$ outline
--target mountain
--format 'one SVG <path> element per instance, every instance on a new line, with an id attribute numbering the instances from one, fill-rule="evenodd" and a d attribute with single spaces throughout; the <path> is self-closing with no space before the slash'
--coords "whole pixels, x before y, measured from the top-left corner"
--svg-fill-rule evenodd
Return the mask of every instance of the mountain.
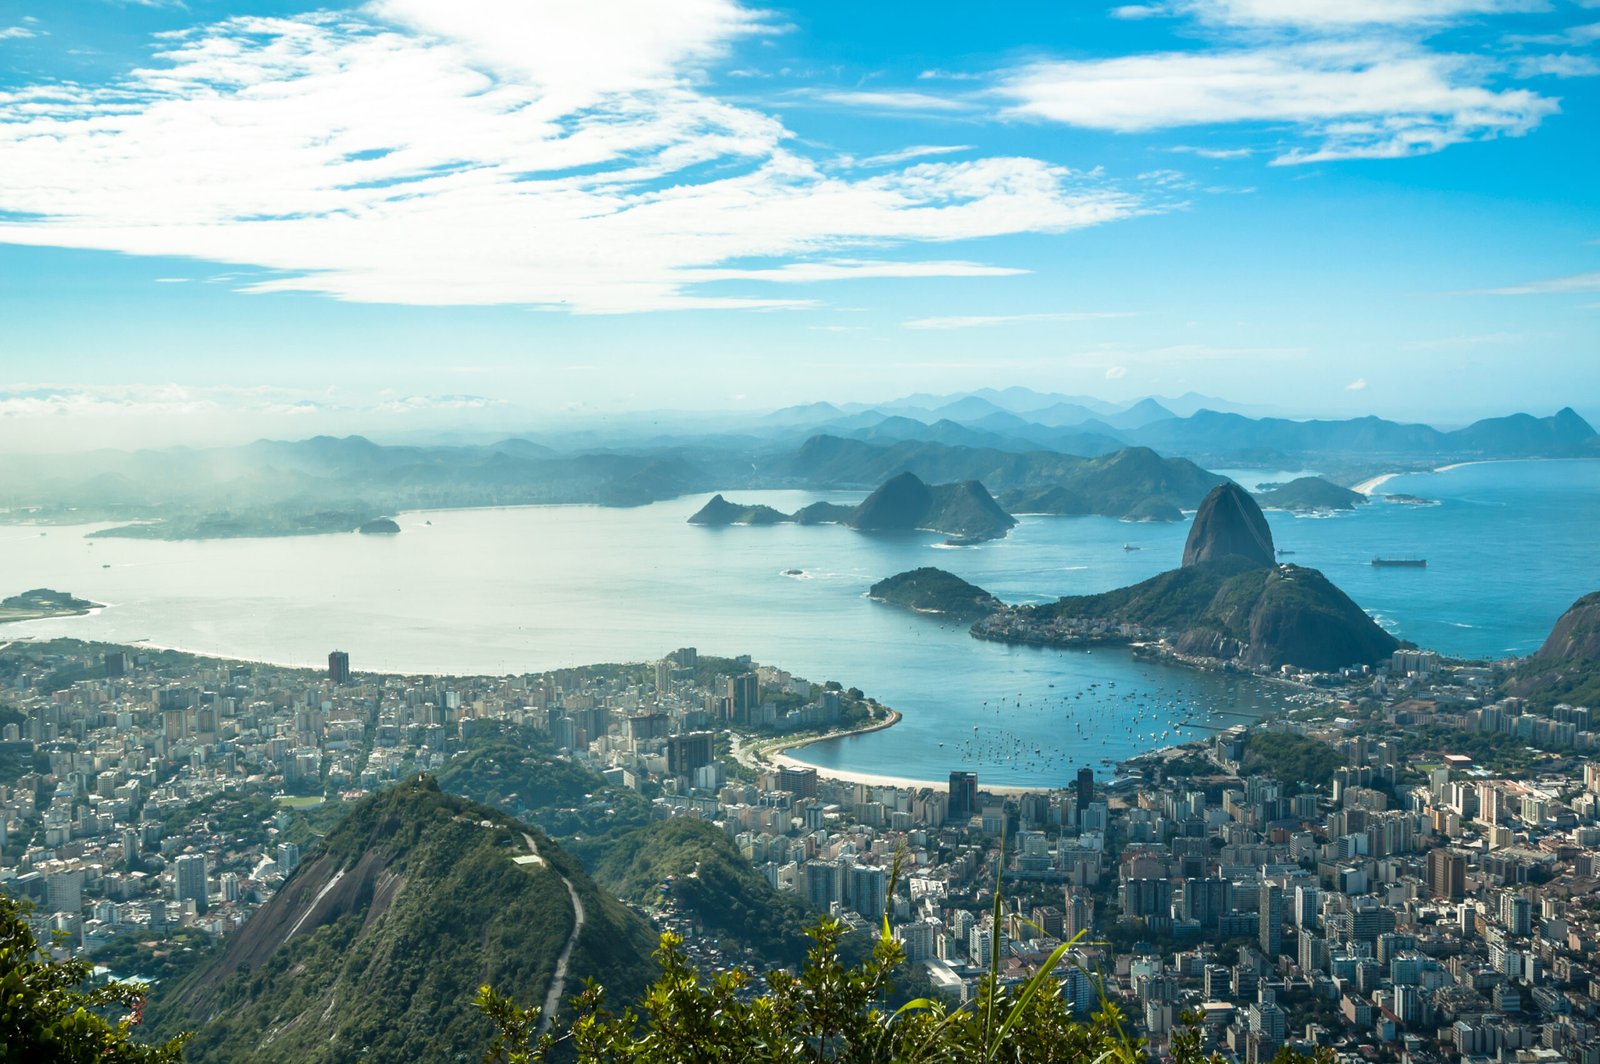
<path id="1" fill-rule="evenodd" d="M 764 505 L 738 505 L 730 502 L 718 492 L 701 509 L 687 519 L 688 523 L 713 526 L 740 524 L 747 525 L 767 525 L 790 521 L 790 517 L 771 507 Z"/>
<path id="2" fill-rule="evenodd" d="M 1182 562 L 1184 568 L 1237 555 L 1254 566 L 1271 566 L 1276 559 L 1271 531 L 1260 508 L 1243 488 L 1230 481 L 1216 487 L 1206 496 L 1197 512 L 1185 545 Z"/>
<path id="3" fill-rule="evenodd" d="M 184 1052 L 188 1061 L 414 1061 L 479 1058 L 492 1038 L 492 1025 L 470 1005 L 478 986 L 487 982 L 520 1001 L 545 1001 L 548 993 L 571 994 L 590 976 L 629 999 L 653 977 L 654 933 L 644 921 L 594 885 L 578 863 L 537 831 L 489 808 L 442 792 L 434 781 L 419 776 L 358 802 L 269 901 L 212 957 L 173 986 L 161 986 L 152 997 L 149 1021 L 159 1030 L 196 1029 Z"/>
<path id="4" fill-rule="evenodd" d="M 1175 418 L 1175 414 L 1153 399 L 1145 398 L 1122 412 L 1103 416 L 1098 420 L 1115 429 L 1137 429 L 1152 423 Z"/>
<path id="5" fill-rule="evenodd" d="M 1129 440 L 1167 453 L 1194 456 L 1237 456 L 1261 451 L 1282 456 L 1431 460 L 1490 458 L 1586 456 L 1600 453 L 1600 443 L 1593 428 L 1569 407 L 1550 417 L 1540 418 L 1525 414 L 1482 420 L 1462 429 L 1446 432 L 1424 424 L 1403 424 L 1372 416 L 1341 420 L 1296 420 L 1252 417 L 1203 409 L 1187 417 L 1159 421 L 1121 432 Z"/>
<path id="6" fill-rule="evenodd" d="M 1132 625 L 1162 633 L 1178 653 L 1267 667 L 1287 665 L 1322 671 L 1383 661 L 1400 645 L 1318 570 L 1276 564 L 1271 535 L 1260 509 L 1244 490 L 1229 480 L 1211 491 L 1198 510 L 1186 542 L 1182 566 L 1137 584 L 1099 594 L 1063 598 L 1049 605 L 1015 607 L 981 623 L 986 637 L 1025 642 L 1073 641 L 1057 634 L 1084 620 Z"/>
<path id="7" fill-rule="evenodd" d="M 874 584 L 869 591 L 869 597 L 875 600 L 917 611 L 947 615 L 960 618 L 973 618 L 985 615 L 1002 606 L 1002 602 L 990 593 L 946 571 L 932 567 L 923 567 L 892 576 Z"/>
<path id="8" fill-rule="evenodd" d="M 583 849 L 594 877 L 619 897 L 636 904 L 658 906 L 666 902 L 721 939 L 724 951 L 736 954 L 749 949 L 769 962 L 792 965 L 803 961 L 809 942 L 803 931 L 817 918 L 794 892 L 779 891 L 768 882 L 735 847 L 725 832 L 714 824 L 691 817 L 676 817 Z"/>
<path id="9" fill-rule="evenodd" d="M 1600 592 L 1593 592 L 1578 599 L 1558 620 L 1541 648 L 1514 673 L 1509 690 L 1540 705 L 1552 705 L 1563 702 L 1578 705 L 1600 706 Z"/>
<path id="10" fill-rule="evenodd" d="M 954 536 L 988 539 L 1003 537 L 1017 521 L 999 506 L 982 484 L 974 480 L 931 486 L 909 472 L 891 478 L 864 500 L 845 523 L 858 530 L 891 531 L 922 529 Z"/>
<path id="11" fill-rule="evenodd" d="M 1332 483 L 1320 477 L 1309 476 L 1299 478 L 1257 494 L 1256 499 L 1262 507 L 1297 512 L 1313 512 L 1335 510 L 1350 510 L 1369 501 L 1365 495 Z"/>
<path id="12" fill-rule="evenodd" d="M 1147 448 L 1127 448 L 1092 459 L 1043 450 L 1022 453 L 907 441 L 890 445 L 876 445 L 821 434 L 808 440 L 799 450 L 774 462 L 769 472 L 783 483 L 815 488 L 880 484 L 887 478 L 908 472 L 931 484 L 976 479 L 997 495 L 1001 505 L 1012 512 L 1091 513 L 1115 517 L 1139 516 L 1153 499 L 1163 500 L 1174 520 L 1179 509 L 1196 507 L 1208 490 L 1224 480 L 1184 459 L 1164 458 Z M 1035 507 L 1051 497 L 1083 501 L 1083 508 L 1066 510 Z"/>

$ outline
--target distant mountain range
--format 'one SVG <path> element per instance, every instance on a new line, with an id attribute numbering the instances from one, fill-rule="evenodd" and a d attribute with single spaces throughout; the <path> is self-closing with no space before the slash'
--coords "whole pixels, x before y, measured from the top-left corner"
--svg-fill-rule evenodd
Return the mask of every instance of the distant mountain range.
<path id="1" fill-rule="evenodd" d="M 1006 389 L 947 396 L 917 395 L 874 407 L 819 403 L 782 410 L 729 431 L 727 419 L 706 414 L 704 432 L 681 420 L 653 434 L 583 432 L 448 446 L 384 445 L 358 436 L 254 443 L 243 447 L 45 455 L 0 465 L 0 507 L 37 520 L 122 524 L 99 534 L 172 539 L 344 532 L 407 509 L 576 502 L 628 507 L 692 493 L 747 488 L 870 488 L 907 471 L 932 484 L 979 480 L 1009 513 L 1098 514 L 1136 520 L 1176 520 L 1219 480 L 1199 467 L 1316 468 L 1330 480 L 1351 484 L 1377 473 L 1479 459 L 1600 456 L 1600 435 L 1570 407 L 1545 418 L 1515 413 L 1450 431 L 1374 418 L 1314 421 L 1259 418 L 1233 410 L 1195 408 L 1207 398 L 1146 399 L 1122 408 L 1084 397 Z"/>

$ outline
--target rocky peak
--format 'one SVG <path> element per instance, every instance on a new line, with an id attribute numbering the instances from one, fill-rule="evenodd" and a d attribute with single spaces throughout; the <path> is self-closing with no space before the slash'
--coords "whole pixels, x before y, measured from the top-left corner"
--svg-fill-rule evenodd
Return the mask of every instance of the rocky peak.
<path id="1" fill-rule="evenodd" d="M 1230 481 L 1212 489 L 1201 503 L 1185 545 L 1182 565 L 1189 566 L 1233 556 L 1241 557 L 1256 565 L 1267 566 L 1275 564 L 1276 558 L 1271 531 L 1259 506 L 1243 488 Z"/>

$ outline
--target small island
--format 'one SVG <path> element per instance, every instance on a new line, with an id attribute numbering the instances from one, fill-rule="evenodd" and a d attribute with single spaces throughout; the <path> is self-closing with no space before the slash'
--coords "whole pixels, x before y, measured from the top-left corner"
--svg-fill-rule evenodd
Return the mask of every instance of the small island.
<path id="1" fill-rule="evenodd" d="M 382 517 L 367 521 L 358 526 L 357 533 L 371 535 L 389 535 L 398 534 L 401 530 L 399 525 L 392 519 L 385 517 Z"/>
<path id="2" fill-rule="evenodd" d="M 1309 476 L 1299 478 L 1258 493 L 1255 497 L 1262 508 L 1301 513 L 1309 513 L 1351 510 L 1370 501 L 1366 495 L 1340 486 L 1320 477 Z"/>
<path id="3" fill-rule="evenodd" d="M 988 592 L 946 571 L 932 567 L 923 567 L 889 577 L 873 585 L 868 596 L 874 600 L 924 613 L 939 614 L 964 619 L 972 619 L 987 616 L 1005 604 Z"/>
<path id="4" fill-rule="evenodd" d="M 78 598 L 68 593 L 40 587 L 0 600 L 0 623 L 33 620 L 57 617 L 84 615 L 96 608 L 101 608 L 101 604 Z"/>

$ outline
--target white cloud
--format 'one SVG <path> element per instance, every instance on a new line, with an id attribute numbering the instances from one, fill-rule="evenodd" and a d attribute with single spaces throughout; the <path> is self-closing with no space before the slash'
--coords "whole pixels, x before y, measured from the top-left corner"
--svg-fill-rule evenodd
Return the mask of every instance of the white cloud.
<path id="1" fill-rule="evenodd" d="M 1205 21 L 1240 26 L 1286 26 L 1319 29 L 1386 24 L 1445 23 L 1476 15 L 1547 10 L 1546 0 L 1174 0 L 1165 7 L 1171 13 L 1191 14 Z"/>
<path id="2" fill-rule="evenodd" d="M 1124 366 L 1112 366 L 1107 368 L 1104 375 L 1106 380 L 1117 380 L 1126 377 L 1128 371 Z"/>
<path id="3" fill-rule="evenodd" d="M 1276 163 L 1420 155 L 1458 142 L 1526 132 L 1559 108 L 1556 101 L 1523 89 L 1494 90 L 1484 87 L 1485 63 L 1467 56 L 1439 54 L 1394 40 L 1323 41 L 1206 52 L 1174 52 L 1095 60 L 1043 62 L 1028 66 L 1001 84 L 1000 91 L 1015 101 L 1011 114 L 1120 133 L 1236 122 L 1289 123 L 1320 144 L 1317 148 L 1284 150 Z"/>
<path id="4" fill-rule="evenodd" d="M 1368 389 L 1368 381 L 1364 378 L 1357 378 L 1345 386 L 1345 390 L 1352 391 L 1362 391 Z"/>
<path id="5" fill-rule="evenodd" d="M 979 327 L 1028 321 L 1079 321 L 1127 317 L 1132 315 L 1121 312 L 1070 312 L 1056 313 L 1047 312 L 1006 315 L 977 315 L 932 317 L 909 320 L 902 323 L 905 328 L 924 330 L 944 330 Z"/>
<path id="6" fill-rule="evenodd" d="M 899 150 L 871 156 L 857 160 L 857 166 L 872 167 L 896 165 L 916 158 L 965 152 L 975 150 L 973 145 L 916 145 Z"/>
<path id="7" fill-rule="evenodd" d="M 502 0 L 381 0 L 362 15 L 322 13 L 290 19 L 242 17 L 170 35 L 150 66 L 100 88 L 52 83 L 0 92 L 0 209 L 32 220 L 0 223 L 0 242 L 185 257 L 257 268 L 227 281 L 254 292 L 311 291 L 354 302 L 553 305 L 584 313 L 795 305 L 747 290 L 706 292 L 700 285 L 872 276 L 999 275 L 1014 271 L 955 259 L 910 265 L 863 257 L 862 250 L 1025 232 L 1061 232 L 1150 210 L 1103 179 L 1023 157 L 923 163 L 853 180 L 804 155 L 779 120 L 702 93 L 689 72 L 768 24 L 727 0 L 700 0 L 664 6 L 633 0 L 623 18 L 609 5 L 604 18 L 577 2 L 531 5 Z"/>
<path id="8" fill-rule="evenodd" d="M 1516 74 L 1521 78 L 1546 77 L 1569 78 L 1594 76 L 1600 73 L 1600 63 L 1590 56 L 1567 53 L 1523 57 L 1515 63 Z"/>
<path id="9" fill-rule="evenodd" d="M 0 40 L 33 38 L 38 34 L 33 30 L 21 25 L 15 25 L 10 27 L 0 28 Z"/>
<path id="10" fill-rule="evenodd" d="M 922 112 L 955 112 L 972 110 L 975 106 L 971 101 L 919 92 L 898 90 L 833 90 L 806 94 L 813 98 L 827 102 L 861 108 L 877 110 Z"/>
<path id="11" fill-rule="evenodd" d="M 1600 272 L 1571 275 L 1486 290 L 1477 294 L 1505 295 L 1510 296 L 1600 292 Z"/>

